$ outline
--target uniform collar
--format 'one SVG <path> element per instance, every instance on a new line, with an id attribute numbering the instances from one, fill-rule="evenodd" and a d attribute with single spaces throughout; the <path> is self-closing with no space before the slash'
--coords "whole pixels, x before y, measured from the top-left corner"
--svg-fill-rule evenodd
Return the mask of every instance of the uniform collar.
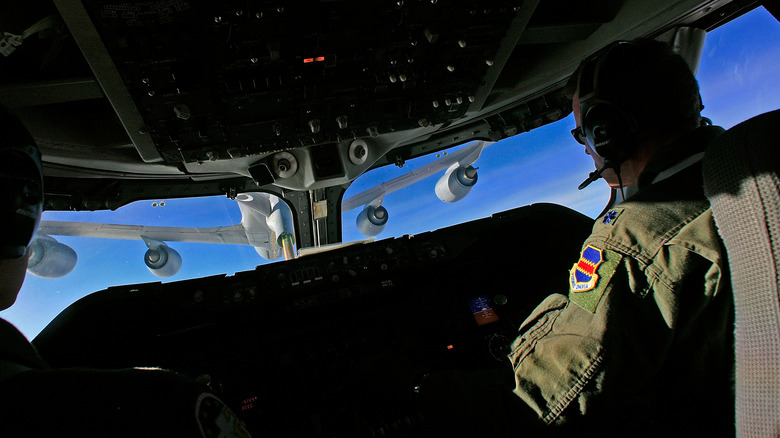
<path id="1" fill-rule="evenodd" d="M 631 186 L 624 186 L 622 192 L 626 196 L 623 200 L 620 190 L 614 189 L 613 197 L 605 209 L 605 212 L 632 197 L 640 191 L 654 184 L 662 181 L 700 162 L 703 158 L 706 147 L 717 137 L 725 131 L 721 126 L 702 126 L 691 131 L 665 146 L 652 158 L 639 177 L 639 183 Z"/>
<path id="2" fill-rule="evenodd" d="M 650 185 L 664 180 L 697 163 L 703 158 L 706 147 L 717 137 L 725 131 L 721 126 L 702 126 L 691 131 L 661 148 L 650 161 L 639 177 L 638 189 L 642 189 Z"/>

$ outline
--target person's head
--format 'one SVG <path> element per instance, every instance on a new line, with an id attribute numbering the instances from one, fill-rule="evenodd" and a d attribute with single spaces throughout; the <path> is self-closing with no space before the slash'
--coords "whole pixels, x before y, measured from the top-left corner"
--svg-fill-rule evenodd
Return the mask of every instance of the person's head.
<path id="1" fill-rule="evenodd" d="M 619 168 L 623 185 L 634 185 L 646 163 L 660 147 L 682 134 L 699 126 L 701 122 L 701 103 L 697 81 L 686 61 L 663 43 L 651 40 L 638 40 L 615 43 L 582 62 L 567 84 L 566 91 L 572 99 L 577 129 L 582 129 L 580 137 L 598 169 L 610 164 Z M 616 173 L 611 169 L 604 172 L 603 176 L 612 187 L 620 185 Z"/>
<path id="2" fill-rule="evenodd" d="M 10 307 L 15 301 L 24 279 L 27 262 L 27 248 L 39 224 L 43 205 L 43 188 L 40 153 L 33 139 L 17 117 L 4 108 L 0 107 L 0 184 L 3 188 L 0 192 L 0 220 L 4 227 L 3 231 L 0 235 L 0 310 Z"/>

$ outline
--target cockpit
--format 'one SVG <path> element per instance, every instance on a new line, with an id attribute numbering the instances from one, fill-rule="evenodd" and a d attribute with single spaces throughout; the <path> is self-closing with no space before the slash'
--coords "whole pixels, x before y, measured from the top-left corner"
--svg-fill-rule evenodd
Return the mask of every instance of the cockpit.
<path id="1" fill-rule="evenodd" d="M 670 44 L 696 71 L 707 116 L 725 128 L 780 106 L 780 91 L 775 82 L 780 36 L 776 19 L 755 0 L 678 1 L 662 5 L 639 1 L 517 1 L 395 0 L 379 4 L 358 1 L 238 2 L 56 0 L 27 2 L 0 18 L 0 103 L 17 114 L 42 149 L 45 195 L 43 222 L 31 246 L 27 281 L 16 305 L 0 315 L 19 327 L 51 367 L 113 369 L 160 366 L 207 386 L 257 434 L 292 436 L 431 436 L 440 432 L 420 405 L 426 377 L 437 372 L 507 373 L 509 349 L 523 320 L 550 293 L 568 290 L 568 275 L 596 218 L 619 194 L 598 182 L 583 192 L 576 189 L 594 164 L 568 134 L 575 124 L 563 85 L 582 60 L 613 41 L 650 37 Z"/>

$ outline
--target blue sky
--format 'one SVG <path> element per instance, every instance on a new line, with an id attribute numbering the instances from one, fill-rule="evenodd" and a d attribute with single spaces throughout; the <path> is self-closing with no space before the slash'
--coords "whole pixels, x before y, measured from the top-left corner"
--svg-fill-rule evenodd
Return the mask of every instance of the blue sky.
<path id="1" fill-rule="evenodd" d="M 563 204 L 595 218 L 607 201 L 610 192 L 602 179 L 582 191 L 576 189 L 594 167 L 591 159 L 583 153 L 583 147 L 574 142 L 569 132 L 574 126 L 573 116 L 563 120 L 491 145 L 484 150 L 476 165 L 479 169 L 479 182 L 465 199 L 455 204 L 446 204 L 436 198 L 433 188 L 440 174 L 386 196 L 383 204 L 389 211 L 390 221 L 378 239 L 418 233 L 488 216 L 494 213 L 536 202 L 551 202 Z M 780 23 L 760 8 L 708 34 L 698 74 L 705 109 L 703 113 L 716 124 L 728 128 L 754 115 L 780 108 Z M 58 240 L 74 248 L 80 260 L 72 273 L 60 279 L 47 280 L 28 275 L 16 304 L 0 315 L 14 324 L 31 340 L 58 313 L 80 297 L 113 285 L 155 282 L 160 280 L 148 271 L 141 260 L 146 249 L 143 242 L 55 236 Z M 196 199 L 167 199 L 165 207 L 152 207 L 152 201 L 137 202 L 115 211 L 81 212 L 46 212 L 43 219 L 168 226 L 218 226 L 239 223 L 241 216 L 235 202 L 223 197 Z M 182 254 L 183 266 L 178 274 L 167 281 L 251 270 L 257 265 L 267 263 L 249 246 L 190 244 L 174 242 L 170 245 Z M 375 170 L 357 179 L 346 193 L 345 198 L 435 160 L 435 155 L 411 160 L 401 169 L 391 166 Z M 357 209 L 343 215 L 343 241 L 365 239 L 354 226 Z"/>

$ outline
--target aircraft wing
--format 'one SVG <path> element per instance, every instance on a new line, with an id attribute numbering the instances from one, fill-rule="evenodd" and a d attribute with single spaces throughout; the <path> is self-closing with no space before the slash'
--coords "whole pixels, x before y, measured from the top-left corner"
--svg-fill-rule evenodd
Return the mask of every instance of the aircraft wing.
<path id="1" fill-rule="evenodd" d="M 370 203 L 388 194 L 416 183 L 432 175 L 448 168 L 456 162 L 463 166 L 467 166 L 473 164 L 479 157 L 483 148 L 490 144 L 490 142 L 478 141 L 470 145 L 462 148 L 455 152 L 447 155 L 425 166 L 419 168 L 369 189 L 355 195 L 343 201 L 342 206 L 342 213 Z"/>
<path id="2" fill-rule="evenodd" d="M 141 240 L 141 236 L 160 241 L 171 241 L 201 243 L 233 244 L 250 245 L 244 227 L 240 224 L 230 226 L 197 228 L 191 227 L 165 227 L 126 225 L 80 222 L 60 221 L 42 221 L 39 227 L 39 232 L 49 235 L 72 236 L 133 240 Z"/>

